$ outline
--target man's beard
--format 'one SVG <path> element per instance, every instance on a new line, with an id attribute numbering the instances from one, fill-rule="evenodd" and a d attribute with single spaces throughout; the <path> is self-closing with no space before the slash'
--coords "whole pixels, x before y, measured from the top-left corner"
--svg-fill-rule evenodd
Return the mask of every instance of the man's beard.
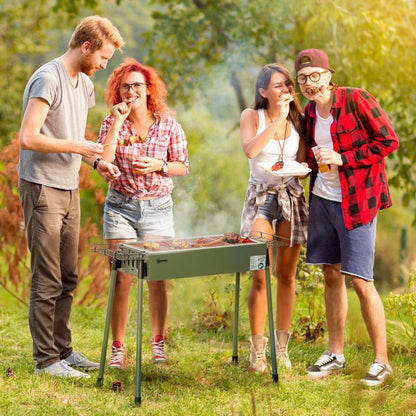
<path id="1" fill-rule="evenodd" d="M 93 75 L 96 72 L 97 68 L 92 64 L 92 60 L 88 57 L 83 57 L 80 63 L 80 72 L 82 72 L 89 76 Z"/>

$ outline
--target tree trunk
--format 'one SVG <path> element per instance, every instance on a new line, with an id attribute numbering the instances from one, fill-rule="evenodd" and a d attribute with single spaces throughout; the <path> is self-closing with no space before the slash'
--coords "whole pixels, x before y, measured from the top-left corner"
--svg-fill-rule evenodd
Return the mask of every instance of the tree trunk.
<path id="1" fill-rule="evenodd" d="M 241 83 L 236 72 L 232 70 L 231 74 L 231 78 L 230 82 L 235 91 L 237 98 L 238 103 L 241 113 L 246 107 L 247 109 L 246 101 L 242 90 Z"/>

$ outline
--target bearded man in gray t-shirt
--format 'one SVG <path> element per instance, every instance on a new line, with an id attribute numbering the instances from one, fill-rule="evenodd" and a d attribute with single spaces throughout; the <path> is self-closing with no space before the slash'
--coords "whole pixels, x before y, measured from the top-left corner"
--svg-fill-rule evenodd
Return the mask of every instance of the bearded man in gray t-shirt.
<path id="1" fill-rule="evenodd" d="M 29 315 L 29 324 L 33 342 L 33 356 L 36 361 L 35 374 L 44 373 L 54 376 L 78 378 L 90 376 L 71 367 L 88 370 L 98 368 L 98 364 L 90 361 L 80 352 L 73 351 L 69 321 L 74 290 L 78 279 L 77 263 L 80 216 L 79 189 L 79 171 L 81 160 L 91 165 L 109 182 L 120 174 L 117 167 L 100 159 L 103 149 L 102 145 L 84 139 L 88 112 L 95 103 L 93 82 L 88 78 L 99 69 L 104 69 L 115 51 L 125 44 L 118 31 L 109 20 L 98 16 L 91 16 L 84 19 L 73 32 L 68 49 L 63 55 L 43 65 L 32 75 L 25 89 L 23 100 L 23 115 L 20 133 L 20 153 L 18 169 L 19 179 L 19 195 L 23 210 L 28 243 L 31 254 L 31 269 L 32 273 Z"/>

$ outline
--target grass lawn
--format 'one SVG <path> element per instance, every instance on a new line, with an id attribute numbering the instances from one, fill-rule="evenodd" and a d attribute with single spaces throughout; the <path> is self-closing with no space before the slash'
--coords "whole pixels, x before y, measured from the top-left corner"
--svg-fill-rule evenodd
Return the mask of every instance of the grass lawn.
<path id="1" fill-rule="evenodd" d="M 360 316 L 358 303 L 354 294 L 349 292 L 350 305 L 346 336 L 345 352 L 347 367 L 343 373 L 319 381 L 309 380 L 304 367 L 313 363 L 326 347 L 326 336 L 313 344 L 291 339 L 289 348 L 293 367 L 292 371 L 279 371 L 279 383 L 273 383 L 270 374 L 257 374 L 248 372 L 249 332 L 246 299 L 248 281 L 244 278 L 240 310 L 239 349 L 240 362 L 237 366 L 231 362 L 232 348 L 232 329 L 215 331 L 198 329 L 192 322 L 199 311 L 205 311 L 213 300 L 218 308 L 232 312 L 232 294 L 221 289 L 232 283 L 233 276 L 221 278 L 183 279 L 172 281 L 167 348 L 170 360 L 168 364 L 151 364 L 147 312 L 145 308 L 143 328 L 143 354 L 142 405 L 134 406 L 135 376 L 135 294 L 132 290 L 131 315 L 126 339 L 131 365 L 126 371 L 105 369 L 103 387 L 95 387 L 98 372 L 91 372 L 91 380 L 66 380 L 34 375 L 34 362 L 31 356 L 31 340 L 27 320 L 27 310 L 20 307 L 0 307 L 0 415 L 121 415 L 264 415 L 416 415 L 416 361 L 413 353 L 390 353 L 394 375 L 385 386 L 374 388 L 360 386 L 359 380 L 367 370 L 373 358 L 370 344 Z M 105 311 L 101 309 L 74 307 L 71 319 L 74 348 L 86 354 L 88 358 L 98 361 L 100 356 Z M 112 392 L 113 381 L 122 381 L 122 393 Z M 5 376 L 9 366 L 15 377 Z"/>

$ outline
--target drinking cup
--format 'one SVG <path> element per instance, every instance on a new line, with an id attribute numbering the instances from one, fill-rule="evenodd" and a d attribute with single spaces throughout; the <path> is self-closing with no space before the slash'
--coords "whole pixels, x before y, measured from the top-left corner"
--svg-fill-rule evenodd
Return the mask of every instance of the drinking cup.
<path id="1" fill-rule="evenodd" d="M 331 166 L 327 164 L 321 163 L 317 161 L 318 167 L 320 172 L 323 173 L 328 172 L 330 169 L 331 171 Z M 314 154 L 316 159 L 316 154 L 317 150 L 321 148 L 320 146 L 316 146 L 312 148 Z"/>

